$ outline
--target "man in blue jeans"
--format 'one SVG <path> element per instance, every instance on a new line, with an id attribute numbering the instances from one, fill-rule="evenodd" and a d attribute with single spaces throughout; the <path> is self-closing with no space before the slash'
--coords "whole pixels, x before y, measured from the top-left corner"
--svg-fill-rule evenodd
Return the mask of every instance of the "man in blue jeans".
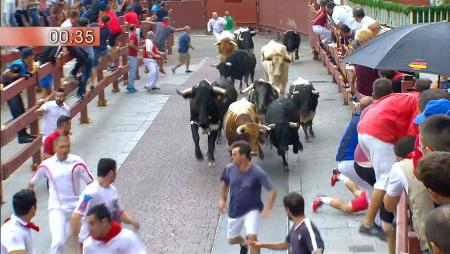
<path id="1" fill-rule="evenodd" d="M 22 55 L 20 59 L 14 61 L 8 65 L 6 70 L 2 73 L 2 82 L 6 85 L 10 84 L 22 77 L 28 78 L 33 75 L 30 71 L 33 66 L 34 59 L 34 55 L 31 48 L 27 47 L 21 50 Z M 13 97 L 9 100 L 7 102 L 14 120 L 15 119 L 21 116 L 25 111 L 24 104 L 20 93 L 19 93 Z M 28 134 L 25 128 L 18 132 L 18 141 L 20 144 L 33 142 L 36 136 Z"/>
<path id="2" fill-rule="evenodd" d="M 135 80 L 138 69 L 137 57 L 139 49 L 138 48 L 138 39 L 135 25 L 133 24 L 134 25 L 130 25 L 129 30 L 130 30 L 129 35 L 129 41 L 128 45 L 129 49 L 128 54 L 128 63 L 129 67 L 128 76 L 128 83 L 127 90 L 129 93 L 133 93 L 137 92 L 137 90 L 134 85 Z"/>

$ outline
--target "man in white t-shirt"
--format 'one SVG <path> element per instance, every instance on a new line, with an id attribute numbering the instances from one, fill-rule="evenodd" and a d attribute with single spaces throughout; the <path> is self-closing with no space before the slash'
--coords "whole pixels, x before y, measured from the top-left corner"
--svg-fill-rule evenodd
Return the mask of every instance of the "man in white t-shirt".
<path id="1" fill-rule="evenodd" d="M 89 234 L 87 219 L 87 211 L 92 207 L 96 205 L 103 204 L 106 206 L 110 213 L 113 220 L 120 224 L 122 222 L 133 225 L 135 230 L 139 230 L 140 225 L 137 221 L 129 216 L 121 207 L 117 190 L 112 184 L 115 181 L 117 168 L 116 167 L 116 161 L 109 158 L 101 158 L 98 164 L 97 180 L 88 185 L 81 195 L 71 218 L 73 235 L 78 237 L 80 243 L 82 243 L 88 238 Z"/>
<path id="2" fill-rule="evenodd" d="M 353 12 L 351 7 L 346 5 L 337 5 L 333 2 L 329 2 L 328 4 L 327 2 L 327 12 L 331 17 L 333 22 L 337 29 L 341 29 L 342 24 L 344 24 L 348 26 L 351 30 L 355 30 L 356 29 L 358 25 L 356 21 L 353 17 Z"/>
<path id="3" fill-rule="evenodd" d="M 360 7 L 355 7 L 357 8 L 353 8 L 353 17 L 357 23 L 357 26 L 355 30 L 366 29 L 368 29 L 371 24 L 375 22 L 376 21 L 372 18 L 368 16 L 366 16 L 364 10 Z"/>
<path id="4" fill-rule="evenodd" d="M 41 131 L 42 135 L 42 141 L 44 144 L 46 139 L 48 135 L 57 129 L 57 119 L 61 116 L 70 116 L 70 108 L 64 101 L 65 97 L 64 88 L 59 88 L 55 94 L 55 100 L 49 101 L 44 103 L 37 111 L 39 113 L 43 116 L 42 129 Z"/>
<path id="5" fill-rule="evenodd" d="M 209 33 L 213 33 L 216 38 L 216 40 L 218 40 L 220 35 L 224 30 L 224 26 L 228 23 L 226 21 L 223 17 L 219 17 L 216 11 L 212 13 L 212 17 L 208 22 L 207 26 L 207 30 Z"/>
<path id="6" fill-rule="evenodd" d="M 83 242 L 83 254 L 98 254 L 102 253 L 115 254 L 145 254 L 146 252 L 142 242 L 133 231 L 122 227 L 112 218 L 110 213 L 104 205 L 97 205 L 90 208 L 86 215 L 89 228 L 90 236 Z"/>
<path id="7" fill-rule="evenodd" d="M 8 219 L 4 223 L 1 228 L 1 254 L 10 254 L 14 253 L 27 254 L 34 254 L 33 241 L 33 231 L 39 231 L 39 227 L 38 227 L 30 221 L 35 216 L 37 205 L 35 193 L 31 190 L 24 189 L 14 194 L 12 204 L 15 213 Z"/>
<path id="8" fill-rule="evenodd" d="M 52 237 L 52 241 L 50 249 L 50 254 L 57 254 L 62 253 L 66 241 L 69 235 L 66 232 L 71 230 L 65 230 L 69 227 L 70 217 L 76 205 L 81 192 L 81 181 L 88 185 L 93 179 L 92 175 L 83 160 L 78 155 L 69 154 L 70 150 L 70 142 L 68 136 L 61 136 L 56 139 L 54 147 L 56 154 L 42 162 L 28 184 L 28 189 L 33 189 L 35 184 L 44 177 L 48 179 L 49 187 L 49 198 L 48 202 L 49 218 L 49 226 Z"/>

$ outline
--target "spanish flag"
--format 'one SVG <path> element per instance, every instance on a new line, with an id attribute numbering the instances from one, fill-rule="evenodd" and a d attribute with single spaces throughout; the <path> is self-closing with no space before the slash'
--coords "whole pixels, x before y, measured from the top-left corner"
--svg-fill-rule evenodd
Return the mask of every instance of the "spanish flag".
<path id="1" fill-rule="evenodd" d="M 419 61 L 414 61 L 409 64 L 409 67 L 414 70 L 423 70 L 427 68 L 427 62 Z"/>

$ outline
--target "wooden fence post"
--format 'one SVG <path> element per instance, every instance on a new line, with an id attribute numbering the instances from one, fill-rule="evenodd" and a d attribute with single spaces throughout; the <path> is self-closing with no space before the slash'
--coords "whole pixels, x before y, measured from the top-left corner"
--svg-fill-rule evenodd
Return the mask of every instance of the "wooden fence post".
<path id="1" fill-rule="evenodd" d="M 97 70 L 97 83 L 101 81 L 104 77 L 103 74 L 103 70 L 105 66 L 105 62 L 106 58 L 104 56 L 101 60 L 103 61 L 101 61 Z M 107 105 L 107 101 L 105 98 L 105 91 L 104 89 L 99 92 L 97 104 L 99 106 L 105 106 Z"/>
<path id="2" fill-rule="evenodd" d="M 27 108 L 29 109 L 36 105 L 36 93 L 35 86 L 29 86 L 27 89 Z M 31 167 L 33 171 L 37 168 L 41 161 L 41 150 L 39 149 L 33 154 L 32 159 L 33 163 Z M 34 120 L 30 125 L 30 130 L 31 134 L 36 136 L 39 138 L 43 138 L 39 135 L 39 129 L 38 122 L 39 124 L 39 119 Z M 34 84 L 39 84 L 39 80 L 38 73 L 34 71 L 34 74 L 32 78 L 34 79 Z"/>

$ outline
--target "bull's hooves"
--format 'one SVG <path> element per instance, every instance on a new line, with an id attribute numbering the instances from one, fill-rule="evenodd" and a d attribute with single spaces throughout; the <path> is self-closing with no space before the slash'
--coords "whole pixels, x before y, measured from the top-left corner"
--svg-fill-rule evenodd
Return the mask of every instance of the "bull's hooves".
<path id="1" fill-rule="evenodd" d="M 307 143 L 311 143 L 311 139 L 307 139 L 305 140 Z"/>
<path id="2" fill-rule="evenodd" d="M 196 154 L 195 157 L 196 155 L 196 159 L 202 161 L 200 160 L 204 160 L 203 154 L 199 153 L 201 154 Z"/>
<path id="3" fill-rule="evenodd" d="M 215 167 L 216 165 L 215 161 L 209 161 L 208 164 L 209 167 Z"/>
<path id="4" fill-rule="evenodd" d="M 295 60 L 299 60 L 299 57 L 297 56 L 296 55 Z"/>

